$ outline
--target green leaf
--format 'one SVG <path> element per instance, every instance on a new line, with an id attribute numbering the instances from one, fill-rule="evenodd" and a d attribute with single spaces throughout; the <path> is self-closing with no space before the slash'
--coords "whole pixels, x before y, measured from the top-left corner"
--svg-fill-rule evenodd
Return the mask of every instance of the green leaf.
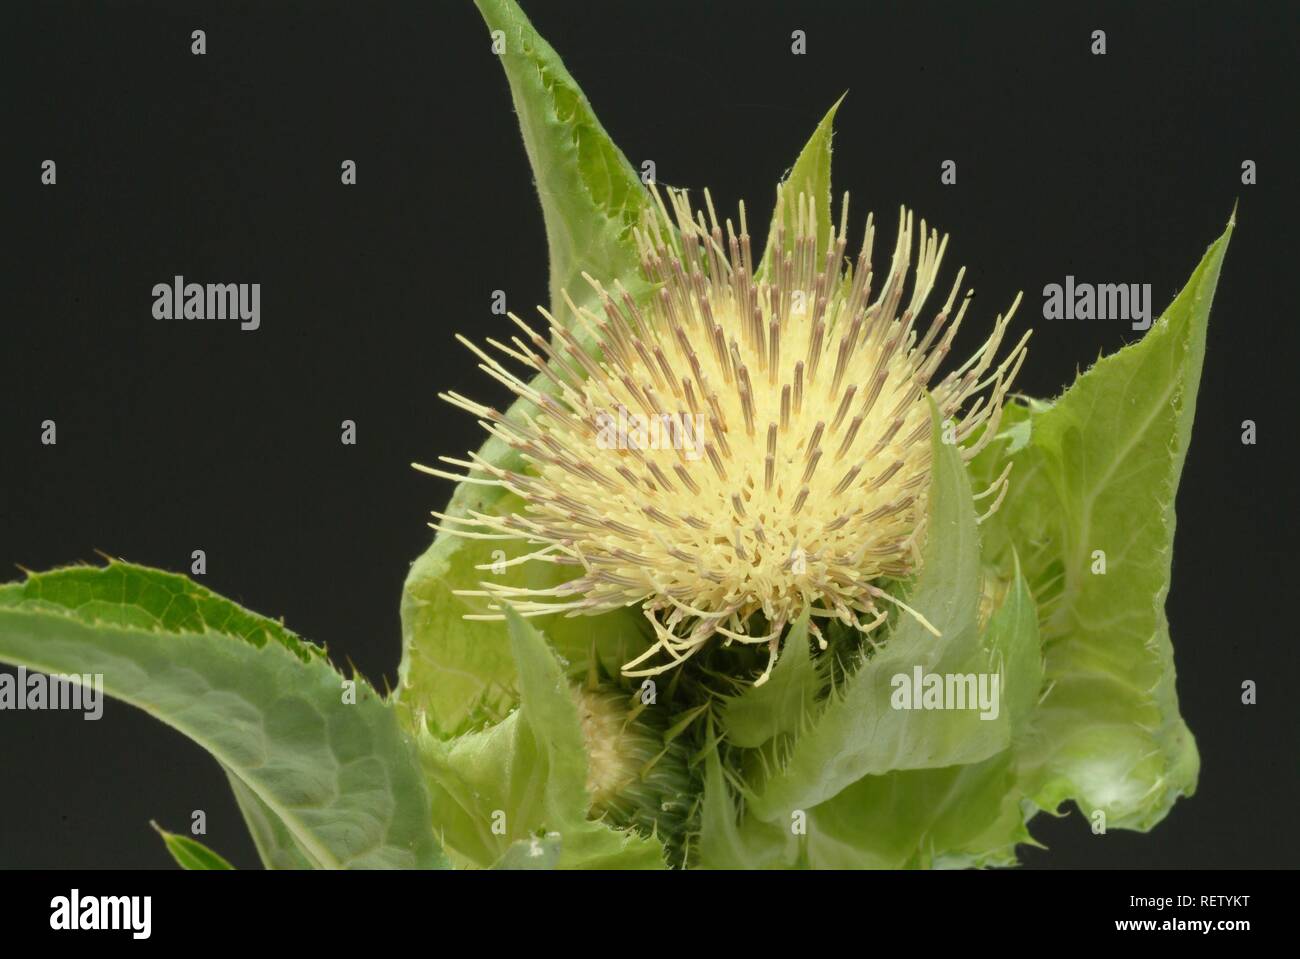
<path id="1" fill-rule="evenodd" d="M 758 747 L 779 736 L 796 734 L 814 710 L 824 684 L 818 664 L 811 656 L 808 635 L 808 611 L 804 612 L 785 638 L 780 656 L 767 683 L 761 686 L 748 686 L 740 695 L 726 699 L 719 720 L 729 742 L 739 747 Z"/>
<path id="2" fill-rule="evenodd" d="M 787 836 L 780 826 L 741 816 L 726 780 L 717 742 L 713 741 L 705 748 L 704 757 L 705 771 L 699 836 L 691 866 L 708 869 L 753 869 L 778 867 L 786 854 Z"/>
<path id="3" fill-rule="evenodd" d="M 1016 776 L 1013 747 L 977 763 L 933 769 L 909 770 L 867 777 L 812 812 L 807 857 L 816 868 L 907 867 L 945 868 L 1015 864 L 1015 846 L 1032 840 L 1026 828 Z M 1012 729 L 1013 745 L 1029 723 L 1042 681 L 1036 608 L 1026 583 L 1018 568 L 1001 605 L 990 621 L 985 641 L 1001 671 L 1000 707 Z"/>
<path id="4" fill-rule="evenodd" d="M 1013 454 L 1012 491 L 989 531 L 1005 541 L 1032 542 L 1041 555 L 1034 565 L 1054 577 L 1044 603 L 1043 635 L 1046 689 L 1018 762 L 1025 791 L 1039 807 L 1052 811 L 1071 798 L 1087 814 L 1104 810 L 1108 826 L 1148 830 L 1166 815 L 1177 797 L 1194 792 L 1200 765 L 1194 739 L 1179 714 L 1172 649 L 1164 605 L 1170 582 L 1176 491 L 1190 436 L 1211 304 L 1233 223 L 1209 249 L 1182 292 L 1140 341 L 1095 364 L 1056 402 L 1029 409 L 1029 444 Z M 1094 550 L 1105 552 L 1106 573 L 1094 573 Z"/>
<path id="5" fill-rule="evenodd" d="M 1014 845 L 1029 840 L 1015 790 L 1015 777 L 1009 750 L 981 762 L 935 769 L 909 770 L 864 778 L 810 813 L 806 856 L 813 868 L 916 868 L 1007 865 L 1015 863 Z"/>
<path id="6" fill-rule="evenodd" d="M 755 275 L 760 279 L 766 277 L 775 245 L 778 227 L 784 224 L 787 245 L 795 235 L 796 199 L 802 193 L 812 200 L 817 221 L 817 249 L 822 252 L 827 248 L 832 228 L 831 197 L 831 168 L 833 120 L 845 94 L 838 99 L 827 112 L 800 153 L 781 187 L 785 200 L 782 212 L 774 214 L 766 241 L 764 253 Z"/>
<path id="7" fill-rule="evenodd" d="M 586 787 L 588 757 L 573 690 L 553 652 L 542 635 L 509 610 L 508 626 L 519 684 L 519 707 L 502 721 L 483 730 L 443 742 L 427 731 L 420 736 L 421 754 L 432 785 L 434 820 L 447 849 L 467 864 L 487 868 L 500 860 L 515 842 L 528 842 L 540 834 L 558 834 L 561 868 L 663 868 L 665 851 L 659 841 L 588 819 L 590 800 Z"/>
<path id="8" fill-rule="evenodd" d="M 807 810 L 789 810 L 785 816 L 768 823 L 749 815 L 739 821 L 716 756 L 707 757 L 700 847 L 701 865 L 713 868 L 804 867 L 831 869 L 994 866 L 1014 864 L 1016 844 L 1032 841 L 1025 827 L 1011 748 L 979 762 L 931 769 L 910 769 L 863 777 L 822 803 Z M 1002 671 L 1001 709 L 1006 712 L 1012 729 L 1019 730 L 1030 715 L 1041 679 L 1035 609 L 1024 579 L 1017 574 L 1001 606 L 990 621 L 986 641 Z M 802 833 L 795 831 L 797 812 L 803 812 Z"/>
<path id="9" fill-rule="evenodd" d="M 586 97 L 555 51 L 537 32 L 514 0 L 475 0 L 490 31 L 502 31 L 506 50 L 500 56 L 509 84 L 542 206 L 550 255 L 550 312 L 563 322 L 568 312 L 561 293 L 566 289 L 578 304 L 588 297 L 589 288 L 580 275 L 584 270 L 609 285 L 617 278 L 627 283 L 637 278 L 638 259 L 631 233 L 652 201 L 634 169 L 603 128 Z"/>
<path id="10" fill-rule="evenodd" d="M 812 808 L 864 776 L 896 770 L 935 767 L 980 761 L 1005 748 L 1009 738 L 1008 720 L 1001 710 L 995 719 L 982 719 L 978 710 L 925 710 L 894 708 L 893 695 L 897 677 L 910 678 L 918 667 L 923 674 L 980 673 L 990 669 L 990 651 L 981 644 L 978 628 L 979 544 L 971 492 L 958 449 L 942 441 L 939 413 L 935 409 L 932 433 L 933 465 L 922 568 L 908 601 L 942 634 L 937 638 L 911 615 L 902 612 L 886 644 L 859 667 L 831 697 L 811 726 L 794 743 L 784 764 L 749 802 L 750 812 L 765 820 L 784 819 L 792 810 Z"/>
<path id="11" fill-rule="evenodd" d="M 651 205 L 650 197 L 633 168 L 604 131 L 584 94 L 555 53 L 512 0 L 477 0 L 490 31 L 501 31 L 506 47 L 501 56 L 540 196 L 550 252 L 550 312 L 566 323 L 565 289 L 577 304 L 588 303 L 594 294 L 580 273 L 586 271 L 610 287 L 618 280 L 636 297 L 646 293 L 631 232 Z M 441 534 L 409 570 L 402 597 L 403 658 L 399 671 L 399 697 L 447 731 L 465 728 L 484 711 L 502 711 L 511 705 L 505 693 L 515 680 L 504 622 L 464 622 L 463 614 L 478 611 L 453 591 L 477 588 L 487 574 L 473 567 L 493 562 L 493 549 L 503 548 L 510 557 L 523 551 L 522 544 L 468 540 Z M 585 671 L 594 647 L 604 668 L 615 670 L 645 646 L 643 626 L 637 610 L 619 610 L 597 618 L 550 619 L 546 631 L 576 672 Z M 461 518 L 473 511 L 501 515 L 521 508 L 519 500 L 495 487 L 461 482 L 445 512 Z M 497 582 L 541 588 L 573 577 L 573 569 L 531 563 L 508 568 Z M 491 464 L 515 470 L 524 467 L 519 454 L 494 436 L 478 452 Z M 530 385 L 550 395 L 555 385 L 540 373 Z M 506 414 L 513 417 L 534 409 L 522 398 Z"/>
<path id="12" fill-rule="evenodd" d="M 1031 592 L 1016 558 L 1012 581 L 999 609 L 991 618 L 988 629 L 988 645 L 1002 657 L 1001 667 L 1004 678 L 1002 697 L 1003 707 L 1007 710 L 1013 739 L 1021 737 L 1029 727 L 1043 683 L 1043 667 L 1038 626 L 1038 612 Z"/>
<path id="13" fill-rule="evenodd" d="M 104 692 L 151 713 L 207 750 L 275 815 L 313 866 L 434 868 L 445 863 L 431 832 L 428 800 L 412 748 L 400 731 L 394 712 L 368 684 L 356 678 L 356 704 L 343 703 L 343 680 L 320 651 L 271 620 L 257 616 L 181 576 L 115 561 L 102 568 L 74 567 L 31 576 L 24 582 L 0 586 L 0 660 L 55 674 L 102 674 Z"/>
<path id="14" fill-rule="evenodd" d="M 155 822 L 150 823 L 162 838 L 168 851 L 184 870 L 233 870 L 231 864 L 222 857 L 194 839 L 166 831 Z"/>
<path id="15" fill-rule="evenodd" d="M 820 805 L 806 811 L 803 823 L 796 821 L 797 810 L 787 818 L 768 823 L 751 816 L 738 821 L 716 758 L 709 759 L 703 806 L 698 865 L 703 868 L 743 869 L 764 868 L 862 869 L 943 868 L 1014 865 L 1016 845 L 1032 841 L 1024 825 L 1010 749 L 978 763 L 933 769 L 904 770 L 861 779 Z"/>

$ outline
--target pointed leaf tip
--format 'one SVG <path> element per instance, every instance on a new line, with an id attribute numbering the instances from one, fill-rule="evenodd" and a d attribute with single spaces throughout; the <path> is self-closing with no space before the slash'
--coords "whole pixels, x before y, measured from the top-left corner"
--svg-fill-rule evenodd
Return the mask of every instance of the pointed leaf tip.
<path id="1" fill-rule="evenodd" d="M 167 850 L 182 869 L 201 871 L 220 870 L 225 871 L 235 869 L 226 859 L 196 840 L 186 836 L 168 832 L 155 821 L 151 820 L 150 825 L 161 837 Z"/>
<path id="2" fill-rule="evenodd" d="M 794 196 L 803 193 L 812 198 L 817 224 L 818 250 L 824 249 L 831 235 L 831 167 L 833 124 L 838 109 L 847 95 L 846 91 L 832 105 L 818 124 L 779 188 L 794 187 Z M 787 198 L 782 210 L 775 211 L 769 229 L 762 260 L 756 272 L 759 278 L 766 276 L 775 243 L 778 226 L 784 222 L 788 236 L 793 235 L 795 211 L 791 208 L 791 198 Z"/>
<path id="3" fill-rule="evenodd" d="M 514 0 L 476 0 L 508 79 L 525 146 L 542 205 L 550 256 L 550 312 L 563 323 L 570 318 L 563 294 L 567 290 L 580 306 L 591 292 L 580 276 L 584 269 L 609 286 L 617 279 L 633 289 L 638 272 L 638 260 L 631 234 L 651 200 L 639 176 L 600 123 L 588 99 L 552 47 L 541 37 Z"/>

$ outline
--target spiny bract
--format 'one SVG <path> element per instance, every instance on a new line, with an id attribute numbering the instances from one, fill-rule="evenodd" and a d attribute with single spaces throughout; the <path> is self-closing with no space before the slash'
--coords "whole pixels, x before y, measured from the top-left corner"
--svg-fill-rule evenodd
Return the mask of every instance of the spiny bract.
<path id="1" fill-rule="evenodd" d="M 575 578 L 547 590 L 487 582 L 470 594 L 510 603 L 523 615 L 596 614 L 641 602 L 656 642 L 623 667 L 627 676 L 655 675 L 688 659 L 712 639 L 768 645 L 767 679 L 784 629 L 806 609 L 867 633 L 884 621 L 889 603 L 901 606 L 928 626 L 923 616 L 886 592 L 880 583 L 911 576 L 918 562 L 930 473 L 932 420 L 927 389 L 945 422 L 945 440 L 961 444 L 968 460 L 995 434 L 1004 397 L 1025 355 L 1025 338 L 993 366 L 1016 303 L 971 358 L 930 386 L 969 305 L 969 290 L 954 314 L 964 269 L 923 334 L 916 324 L 935 282 L 948 240 L 902 209 L 888 274 L 878 284 L 870 264 L 875 228 L 870 216 L 856 264 L 845 259 L 848 195 L 838 224 L 820 250 L 814 205 L 800 193 L 788 218 L 789 190 L 778 189 L 776 226 L 766 266 L 756 271 L 742 203 L 738 235 L 728 219 L 723 233 L 706 190 L 707 215 L 691 209 L 685 191 L 669 190 L 635 232 L 644 277 L 654 289 L 642 306 L 618 283 L 612 291 L 590 276 L 603 316 L 566 300 L 576 322 L 568 329 L 544 310 L 550 341 L 510 313 L 521 334 L 489 345 L 541 377 L 531 384 L 462 336 L 487 373 L 527 400 L 506 415 L 452 392 L 442 397 L 479 417 L 486 429 L 523 455 L 524 470 L 505 469 L 472 454 L 470 460 L 442 458 L 469 475 L 421 467 L 436 476 L 502 486 L 524 500 L 524 510 L 506 515 L 435 513 L 438 528 L 462 537 L 522 539 L 538 547 L 518 560 L 574 565 Z M 1005 472 L 981 497 L 1005 494 Z M 903 298 L 916 237 L 910 296 Z"/>

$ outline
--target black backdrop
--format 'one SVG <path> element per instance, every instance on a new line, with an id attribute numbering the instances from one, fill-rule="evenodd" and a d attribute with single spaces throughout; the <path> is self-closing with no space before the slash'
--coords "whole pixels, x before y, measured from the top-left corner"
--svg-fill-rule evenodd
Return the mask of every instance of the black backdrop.
<path id="1" fill-rule="evenodd" d="M 547 296 L 543 226 L 501 68 L 470 2 L 6 4 L 1 17 L 8 77 L 1 156 L 8 240 L 0 369 L 0 563 L 35 569 L 95 558 L 94 550 L 183 571 L 194 548 L 207 550 L 207 585 L 326 644 L 372 679 L 393 681 L 400 653 L 397 602 L 407 565 L 428 543 L 427 510 L 442 507 L 450 487 L 407 466 L 478 445 L 474 422 L 434 398 L 448 387 L 499 403 L 503 391 L 476 370 L 452 332 L 488 335 L 504 321 L 488 312 L 495 288 L 522 314 Z M 1202 785 L 1151 834 L 1092 835 L 1079 813 L 1033 825 L 1051 851 L 1024 850 L 1028 865 L 1265 865 L 1297 863 L 1296 632 L 1284 611 L 1293 597 L 1294 292 L 1296 4 L 1149 3 L 1062 11 L 1056 4 L 533 2 L 524 6 L 588 92 L 606 127 L 634 163 L 654 159 L 660 182 L 710 188 L 722 209 L 746 197 L 754 223 L 764 223 L 774 185 L 826 108 L 847 89 L 835 140 L 835 184 L 886 221 L 905 202 L 952 234 L 949 267 L 964 263 L 977 292 L 970 334 L 1025 289 L 1023 320 L 1037 327 L 1020 388 L 1052 396 L 1093 359 L 1136 336 L 1120 321 L 1041 321 L 1041 287 L 1064 278 L 1152 283 L 1156 313 L 1173 297 L 1240 198 L 1239 222 L 1216 299 L 1195 434 L 1182 484 L 1171 612 L 1183 711 L 1202 748 Z M 53 713 L 0 713 L 0 866 L 167 866 L 149 819 L 183 830 L 194 808 L 208 811 L 208 843 L 242 867 L 257 862 L 219 768 L 198 749 L 145 715 L 111 701 L 101 722 Z M 243 334 L 231 322 L 154 322 L 151 287 L 179 273 L 200 282 L 261 282 L 262 329 Z M 1258 706 L 1239 704 L 1242 679 L 1260 683 Z M 39 445 L 43 419 L 58 421 L 58 446 Z M 39 185 L 42 160 L 57 161 L 58 186 Z M 1240 422 L 1259 422 L 1258 446 L 1240 444 Z M 357 421 L 357 446 L 339 444 L 342 419 Z M 190 55 L 190 31 L 207 31 L 207 55 Z M 1108 54 L 1090 55 L 1091 30 L 1106 30 Z M 942 160 L 957 161 L 958 185 L 940 185 Z M 356 160 L 358 185 L 340 185 L 340 163 Z M 807 32 L 807 55 L 790 54 L 793 29 Z M 1258 163 L 1258 185 L 1241 185 L 1244 159 Z"/>

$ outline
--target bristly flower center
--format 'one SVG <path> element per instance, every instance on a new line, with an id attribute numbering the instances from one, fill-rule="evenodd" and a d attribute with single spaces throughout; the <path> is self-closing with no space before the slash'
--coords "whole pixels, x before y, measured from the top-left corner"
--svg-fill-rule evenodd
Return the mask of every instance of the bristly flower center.
<path id="1" fill-rule="evenodd" d="M 918 563 L 931 465 L 931 395 L 967 460 L 995 434 L 1004 398 L 1025 355 L 1025 335 L 995 367 L 995 357 L 1020 297 L 973 356 L 932 385 L 969 305 L 969 291 L 957 305 L 964 269 L 929 324 L 917 324 L 935 284 L 947 240 L 903 209 L 888 272 L 881 281 L 870 266 L 876 227 L 870 217 L 856 262 L 845 261 L 848 195 L 838 227 L 820 249 L 814 205 L 800 194 L 787 232 L 780 214 L 769 264 L 757 278 L 742 204 L 739 233 L 719 224 L 706 191 L 707 214 L 691 210 L 685 192 L 672 191 L 636 233 L 644 277 L 655 289 L 640 305 L 617 283 L 612 292 L 589 276 L 602 315 L 568 301 L 577 324 L 566 330 L 547 313 L 549 341 L 511 313 L 523 336 L 488 343 L 541 378 L 531 385 L 496 358 L 463 338 L 487 372 L 529 402 L 504 415 L 452 392 L 443 398 L 481 418 L 487 430 L 521 453 L 526 469 L 504 469 L 480 459 L 444 459 L 469 475 L 426 469 L 435 475 L 501 486 L 525 500 L 525 510 L 507 515 L 436 516 L 451 535 L 517 537 L 537 546 L 527 560 L 573 565 L 577 576 L 557 587 L 537 590 L 486 581 L 476 594 L 511 603 L 522 615 L 593 614 L 640 603 L 654 629 L 655 643 L 623 668 L 627 676 L 656 675 L 687 660 L 712 639 L 768 645 L 768 676 L 785 627 L 806 609 L 868 633 L 887 618 L 888 604 L 902 605 L 882 585 L 912 575 Z M 1005 494 L 1006 474 L 981 495 Z M 748 631 L 762 613 L 759 635 Z M 778 190 L 778 212 L 788 199 Z"/>

